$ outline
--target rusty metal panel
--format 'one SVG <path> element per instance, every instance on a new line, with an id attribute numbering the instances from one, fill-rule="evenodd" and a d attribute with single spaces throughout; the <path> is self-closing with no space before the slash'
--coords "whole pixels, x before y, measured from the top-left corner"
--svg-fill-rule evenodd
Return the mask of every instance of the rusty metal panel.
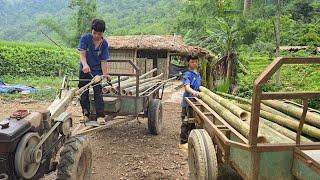
<path id="1" fill-rule="evenodd" d="M 291 151 L 280 151 L 276 152 L 264 152 L 260 153 L 259 172 L 259 176 L 258 174 L 259 179 L 264 180 L 271 179 L 284 180 L 288 180 L 293 179 L 292 172 L 291 174 L 291 169 L 293 161 L 293 152 Z"/>

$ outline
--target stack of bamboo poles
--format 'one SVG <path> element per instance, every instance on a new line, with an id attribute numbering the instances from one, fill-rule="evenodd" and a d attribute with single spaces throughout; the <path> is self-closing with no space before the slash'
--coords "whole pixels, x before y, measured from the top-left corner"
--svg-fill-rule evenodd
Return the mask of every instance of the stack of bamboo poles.
<path id="1" fill-rule="evenodd" d="M 106 86 L 109 84 L 102 84 L 103 89 L 102 90 L 104 94 L 117 94 L 121 93 L 123 95 L 128 95 L 132 96 L 137 94 L 137 89 L 136 78 L 134 77 L 131 78 L 127 77 L 121 77 L 120 80 L 120 88 L 119 86 L 118 79 L 111 81 L 112 86 Z M 176 77 L 172 78 L 162 81 L 163 75 L 163 73 L 160 74 L 154 77 L 149 77 L 147 76 L 152 75 L 153 72 L 157 71 L 157 67 L 148 72 L 139 76 L 139 86 L 138 93 L 141 93 L 145 91 L 159 83 L 163 84 L 174 79 L 176 79 Z"/>
<path id="2" fill-rule="evenodd" d="M 259 126 L 258 141 L 261 143 L 291 143 L 295 142 L 299 125 L 299 120 L 302 113 L 302 108 L 298 106 L 281 101 L 269 100 L 262 101 L 261 106 Z M 214 93 L 204 87 L 200 87 L 200 95 L 203 102 L 204 102 L 223 118 L 234 128 L 247 138 L 249 135 L 249 128 L 251 113 L 251 102 L 250 100 L 219 92 Z M 306 122 L 302 128 L 301 142 L 305 142 L 320 141 L 320 114 L 313 112 L 307 112 Z"/>
<path id="3" fill-rule="evenodd" d="M 131 77 L 124 76 L 120 77 L 120 87 L 117 86 L 119 85 L 118 78 L 115 79 L 110 82 L 112 86 L 107 86 L 110 84 L 106 83 L 103 83 L 102 85 L 103 89 L 102 90 L 104 94 L 108 94 L 113 93 L 113 94 L 121 92 L 120 88 L 122 89 L 125 87 L 129 87 L 135 85 L 136 85 L 136 79 L 135 77 Z M 151 76 L 153 72 L 157 71 L 157 68 L 155 68 L 150 71 L 146 73 L 139 76 L 140 84 L 142 80 L 147 79 L 147 78 L 150 74 Z"/>

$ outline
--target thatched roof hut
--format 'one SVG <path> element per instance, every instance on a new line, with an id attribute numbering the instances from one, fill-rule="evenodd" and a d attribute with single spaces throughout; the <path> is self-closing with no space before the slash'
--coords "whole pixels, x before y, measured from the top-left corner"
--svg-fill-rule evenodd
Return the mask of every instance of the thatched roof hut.
<path id="1" fill-rule="evenodd" d="M 142 50 L 155 50 L 166 51 L 183 55 L 190 54 L 190 53 L 200 55 L 198 56 L 212 57 L 214 56 L 212 52 L 209 50 L 203 48 L 186 45 L 183 40 L 183 37 L 178 35 L 133 35 L 129 36 L 111 36 L 107 38 L 109 43 L 109 48 L 115 50 L 123 49 Z"/>
<path id="2" fill-rule="evenodd" d="M 211 58 L 215 55 L 209 50 L 203 48 L 190 46 L 184 43 L 182 36 L 174 35 L 131 35 L 129 36 L 113 36 L 107 37 L 108 43 L 109 43 L 110 57 L 115 60 L 128 59 L 132 60 L 142 71 L 142 72 L 146 72 L 154 68 L 158 68 L 158 73 L 164 73 L 164 78 L 168 78 L 172 74 L 169 70 L 171 66 L 171 60 L 178 58 L 182 59 L 189 54 L 197 55 L 202 58 Z M 125 64 L 119 63 L 114 63 L 109 65 L 109 72 L 132 72 L 133 70 Z"/>

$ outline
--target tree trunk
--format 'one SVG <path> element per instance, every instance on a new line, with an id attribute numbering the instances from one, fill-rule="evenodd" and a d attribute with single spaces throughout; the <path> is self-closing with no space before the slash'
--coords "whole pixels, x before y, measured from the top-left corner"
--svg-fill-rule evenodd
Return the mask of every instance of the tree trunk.
<path id="1" fill-rule="evenodd" d="M 207 75 L 206 69 L 208 62 L 206 59 L 202 59 L 201 57 L 200 73 L 201 77 L 201 85 L 207 87 L 207 79 L 206 75 Z"/>
<path id="2" fill-rule="evenodd" d="M 229 50 L 227 53 L 226 63 L 227 61 L 227 69 L 226 82 L 229 82 L 227 83 L 231 82 L 232 67 L 233 61 L 231 57 L 231 53 Z"/>
<path id="3" fill-rule="evenodd" d="M 279 57 L 280 55 L 280 0 L 276 0 L 276 11 L 275 24 L 275 28 L 276 44 L 276 57 Z M 276 86 L 279 87 L 280 87 L 281 83 L 280 85 L 280 68 L 276 73 Z"/>
<path id="4" fill-rule="evenodd" d="M 214 84 L 213 69 L 213 61 L 214 60 L 210 59 L 207 64 L 206 73 L 207 73 L 206 77 L 207 75 L 206 79 L 207 77 L 207 88 L 211 90 L 215 89 L 214 88 Z"/>
<path id="5" fill-rule="evenodd" d="M 243 14 L 248 14 L 246 13 L 250 12 L 252 4 L 252 0 L 244 0 L 244 7 Z"/>

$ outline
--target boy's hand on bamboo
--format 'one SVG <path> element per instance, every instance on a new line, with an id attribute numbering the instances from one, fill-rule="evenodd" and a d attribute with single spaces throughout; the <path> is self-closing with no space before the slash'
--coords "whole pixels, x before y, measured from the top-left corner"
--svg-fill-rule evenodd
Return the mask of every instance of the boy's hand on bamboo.
<path id="1" fill-rule="evenodd" d="M 109 74 L 105 74 L 107 75 L 104 75 L 105 79 L 109 82 L 112 80 L 111 76 Z"/>
<path id="2" fill-rule="evenodd" d="M 193 89 L 192 94 L 194 97 L 200 97 L 200 92 L 198 91 L 194 91 Z"/>

